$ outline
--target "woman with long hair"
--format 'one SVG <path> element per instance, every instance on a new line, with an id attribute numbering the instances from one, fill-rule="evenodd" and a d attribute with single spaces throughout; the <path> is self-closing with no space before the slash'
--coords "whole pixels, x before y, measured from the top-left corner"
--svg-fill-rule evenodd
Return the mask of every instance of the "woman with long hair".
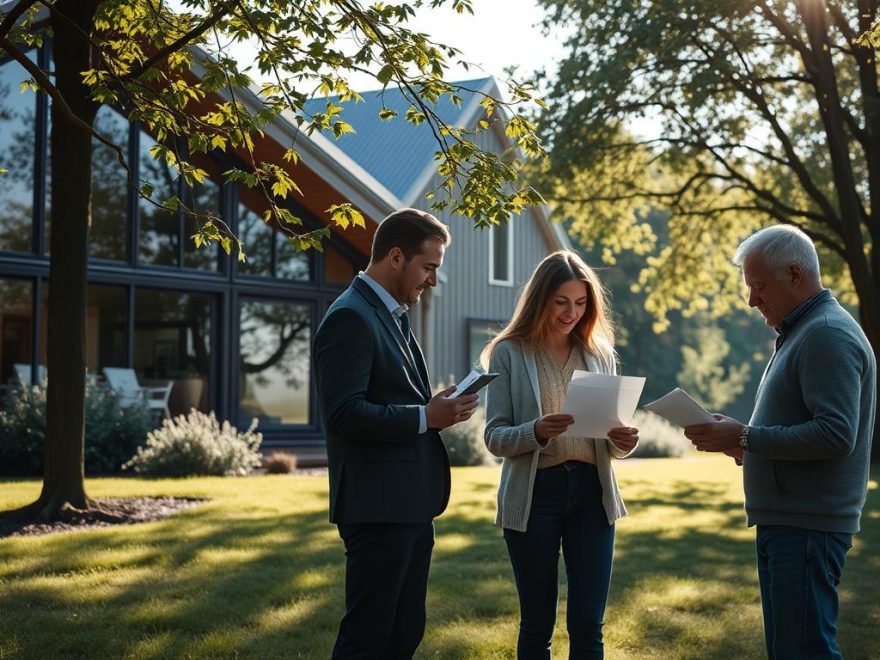
<path id="1" fill-rule="evenodd" d="M 525 285 L 510 323 L 485 347 L 480 361 L 499 376 L 488 386 L 485 440 L 490 453 L 503 458 L 496 523 L 503 528 L 520 602 L 520 623 L 517 655 L 520 660 L 549 659 L 558 599 L 558 565 L 561 546 L 568 580 L 567 628 L 570 640 L 569 658 L 603 658 L 602 628 L 611 575 L 615 520 L 627 514 L 609 459 L 627 457 L 638 444 L 638 430 L 629 426 L 610 430 L 607 438 L 588 438 L 565 435 L 574 418 L 560 412 L 574 369 L 616 374 L 616 355 L 613 348 L 613 330 L 604 291 L 595 273 L 572 251 L 559 251 L 544 258 Z"/>

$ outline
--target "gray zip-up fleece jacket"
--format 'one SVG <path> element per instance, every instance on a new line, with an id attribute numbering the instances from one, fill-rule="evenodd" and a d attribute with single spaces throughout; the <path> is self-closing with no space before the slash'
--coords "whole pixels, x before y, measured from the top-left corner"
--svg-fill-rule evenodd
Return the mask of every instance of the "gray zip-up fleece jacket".
<path id="1" fill-rule="evenodd" d="M 829 532 L 858 533 L 861 513 L 866 498 L 870 455 L 876 408 L 876 360 L 865 334 L 855 321 L 826 290 L 817 295 L 817 300 L 804 303 L 809 309 L 786 331 L 783 343 L 770 360 L 758 389 L 749 437 L 750 451 L 743 456 L 745 505 L 748 525 L 784 525 Z"/>

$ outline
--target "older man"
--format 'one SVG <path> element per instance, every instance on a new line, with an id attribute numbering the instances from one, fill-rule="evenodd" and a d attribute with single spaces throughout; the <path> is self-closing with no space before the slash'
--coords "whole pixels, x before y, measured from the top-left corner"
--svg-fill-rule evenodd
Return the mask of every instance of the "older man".
<path id="1" fill-rule="evenodd" d="M 758 388 L 752 417 L 747 426 L 724 415 L 716 415 L 717 423 L 689 426 L 684 432 L 699 450 L 721 452 L 743 459 L 746 523 L 757 526 L 756 547 L 767 653 L 771 659 L 841 658 L 837 642 L 838 586 L 853 534 L 859 531 L 860 515 L 865 502 L 876 405 L 876 361 L 864 331 L 821 284 L 818 258 L 812 241 L 796 227 L 777 225 L 758 232 L 740 244 L 733 261 L 742 268 L 751 307 L 756 307 L 777 334 L 776 347 Z"/>

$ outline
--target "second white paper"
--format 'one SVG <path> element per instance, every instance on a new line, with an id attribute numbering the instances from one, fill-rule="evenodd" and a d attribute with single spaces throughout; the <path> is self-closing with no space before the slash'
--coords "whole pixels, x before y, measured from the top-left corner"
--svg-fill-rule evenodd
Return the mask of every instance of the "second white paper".
<path id="1" fill-rule="evenodd" d="M 571 414 L 575 419 L 574 424 L 565 431 L 564 435 L 591 438 L 604 438 L 612 428 L 629 426 L 645 383 L 645 377 L 616 376 L 576 370 L 569 385 L 566 399 L 561 412 Z"/>

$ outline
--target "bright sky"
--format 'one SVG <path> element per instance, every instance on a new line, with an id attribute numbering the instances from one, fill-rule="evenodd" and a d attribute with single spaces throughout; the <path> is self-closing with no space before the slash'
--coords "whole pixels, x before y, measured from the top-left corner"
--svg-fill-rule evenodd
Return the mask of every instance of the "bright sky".
<path id="1" fill-rule="evenodd" d="M 458 48 L 462 53 L 461 58 L 482 68 L 471 67 L 470 72 L 458 66 L 451 69 L 447 79 L 454 80 L 494 75 L 499 81 L 506 79 L 504 69 L 512 65 L 519 67 L 518 78 L 523 79 L 539 68 L 546 67 L 552 70 L 554 65 L 563 55 L 562 39 L 558 38 L 544 37 L 539 24 L 543 16 L 543 11 L 534 0 L 474 0 L 474 15 L 457 13 L 449 7 L 444 6 L 439 9 L 422 8 L 417 10 L 415 18 L 409 22 L 410 28 L 430 35 L 434 41 Z M 375 88 L 379 86 L 374 79 L 357 77 L 351 81 L 355 89 Z"/>

